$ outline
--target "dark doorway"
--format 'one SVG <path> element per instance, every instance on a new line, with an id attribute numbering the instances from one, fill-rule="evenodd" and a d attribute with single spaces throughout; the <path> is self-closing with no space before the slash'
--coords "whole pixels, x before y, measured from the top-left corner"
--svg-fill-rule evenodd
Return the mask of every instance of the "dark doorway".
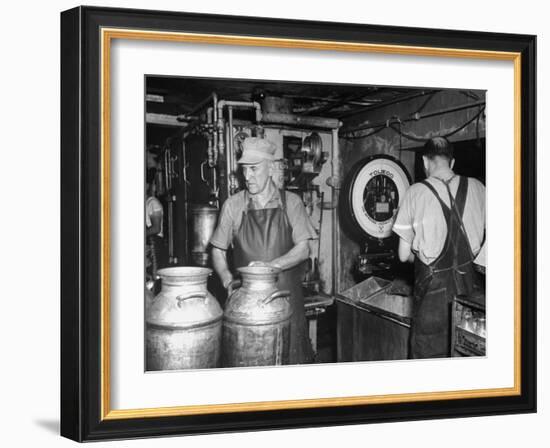
<path id="1" fill-rule="evenodd" d="M 455 161 L 454 172 L 460 175 L 476 178 L 485 184 L 486 180 L 486 161 L 485 138 L 454 142 L 453 141 Z M 415 153 L 415 163 L 414 182 L 422 181 L 426 177 L 424 171 L 420 147 L 414 149 Z"/>

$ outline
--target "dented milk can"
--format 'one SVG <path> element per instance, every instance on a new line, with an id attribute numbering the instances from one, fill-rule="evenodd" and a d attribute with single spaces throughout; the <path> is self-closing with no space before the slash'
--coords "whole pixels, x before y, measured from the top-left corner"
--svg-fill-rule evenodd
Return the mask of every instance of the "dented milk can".
<path id="1" fill-rule="evenodd" d="M 196 369 L 218 367 L 220 359 L 222 320 L 223 311 L 217 301 L 207 290 L 207 280 L 212 271 L 208 268 L 196 267 L 171 267 L 157 271 L 163 281 L 161 291 L 155 298 L 146 302 L 146 370 Z"/>
<path id="2" fill-rule="evenodd" d="M 280 269 L 269 267 L 244 267 L 237 269 L 242 277 L 242 282 L 237 280 L 231 284 L 227 303 L 225 307 L 223 323 L 222 361 L 223 367 L 262 366 L 288 364 L 290 344 L 290 320 L 292 313 L 290 302 L 290 291 L 277 290 L 277 279 Z M 232 289 L 238 287 L 241 282 L 242 286 L 237 289 Z"/>

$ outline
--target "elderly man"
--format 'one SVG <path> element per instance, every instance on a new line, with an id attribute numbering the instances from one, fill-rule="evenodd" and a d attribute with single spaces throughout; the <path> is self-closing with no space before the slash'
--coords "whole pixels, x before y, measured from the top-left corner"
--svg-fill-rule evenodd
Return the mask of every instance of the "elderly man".
<path id="1" fill-rule="evenodd" d="M 471 295 L 477 279 L 473 263 L 483 243 L 485 234 L 485 187 L 476 179 L 456 175 L 452 169 L 454 165 L 453 146 L 446 138 L 437 137 L 429 140 L 424 146 L 423 161 L 427 179 L 411 186 L 403 198 L 393 229 L 400 237 L 398 252 L 401 261 L 415 262 L 415 298 L 412 317 L 410 343 L 410 358 L 450 357 L 450 305 L 454 295 Z"/>
<path id="2" fill-rule="evenodd" d="M 292 317 L 290 331 L 290 352 L 289 363 L 296 364 L 311 362 L 313 355 L 307 331 L 301 282 L 303 274 L 304 262 L 309 257 L 309 240 L 318 238 L 300 198 L 295 194 L 277 189 L 272 180 L 276 146 L 268 140 L 259 138 L 248 138 L 244 140 L 242 157 L 237 162 L 241 165 L 246 185 L 246 189 L 228 198 L 223 205 L 217 227 L 210 241 L 214 268 L 226 289 L 233 279 L 233 275 L 228 266 L 227 255 L 228 247 L 233 246 L 232 259 L 235 268 L 250 265 L 263 265 L 276 267 L 282 270 L 279 279 L 278 288 L 291 290 Z"/>

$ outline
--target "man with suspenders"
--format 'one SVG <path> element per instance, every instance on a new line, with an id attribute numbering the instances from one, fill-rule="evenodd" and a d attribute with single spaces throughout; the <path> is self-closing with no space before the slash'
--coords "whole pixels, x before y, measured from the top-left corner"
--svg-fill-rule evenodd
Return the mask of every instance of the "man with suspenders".
<path id="1" fill-rule="evenodd" d="M 471 295 L 477 283 L 477 274 L 474 269 L 474 261 L 485 239 L 485 188 L 481 182 L 475 179 L 457 175 L 453 171 L 454 161 L 452 144 L 445 137 L 436 137 L 429 140 L 423 148 L 423 162 L 427 178 L 423 181 L 412 185 L 403 198 L 392 230 L 400 237 L 398 253 L 401 262 L 414 262 L 415 268 L 414 301 L 411 323 L 409 358 L 431 358 L 451 356 L 450 337 L 451 305 L 454 295 Z"/>

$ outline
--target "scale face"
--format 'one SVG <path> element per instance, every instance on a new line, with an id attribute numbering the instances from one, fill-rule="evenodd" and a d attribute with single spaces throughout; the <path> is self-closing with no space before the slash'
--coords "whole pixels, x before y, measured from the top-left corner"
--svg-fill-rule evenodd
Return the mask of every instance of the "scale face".
<path id="1" fill-rule="evenodd" d="M 389 156 L 374 156 L 361 161 L 353 168 L 346 186 L 349 190 L 347 196 L 348 200 L 349 214 L 357 227 L 369 237 L 379 239 L 384 239 L 391 236 L 393 223 L 401 200 L 410 185 L 408 174 L 402 164 Z"/>

